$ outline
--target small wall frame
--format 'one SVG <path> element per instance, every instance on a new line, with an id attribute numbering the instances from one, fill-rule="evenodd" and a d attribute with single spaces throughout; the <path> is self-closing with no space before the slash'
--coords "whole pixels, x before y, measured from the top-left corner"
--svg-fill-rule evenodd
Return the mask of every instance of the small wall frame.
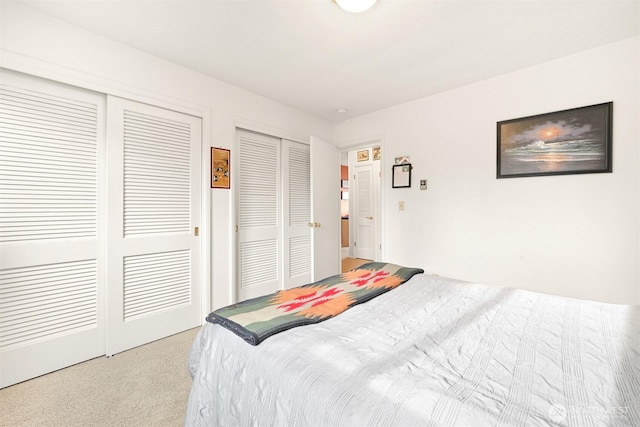
<path id="1" fill-rule="evenodd" d="M 404 164 L 398 164 L 392 166 L 392 188 L 407 188 L 411 187 L 411 174 L 412 166 L 409 162 Z"/>
<path id="2" fill-rule="evenodd" d="M 365 149 L 367 150 L 362 150 L 357 152 L 357 161 L 359 162 L 368 161 L 369 159 L 369 149 Z"/>
<path id="3" fill-rule="evenodd" d="M 215 148 L 211 147 L 211 188 L 230 189 L 230 149 Z"/>

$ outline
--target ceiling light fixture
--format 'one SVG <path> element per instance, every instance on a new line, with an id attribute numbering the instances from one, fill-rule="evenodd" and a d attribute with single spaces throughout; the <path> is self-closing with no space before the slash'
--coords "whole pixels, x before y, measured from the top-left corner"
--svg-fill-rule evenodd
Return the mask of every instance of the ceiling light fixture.
<path id="1" fill-rule="evenodd" d="M 377 0 L 334 0 L 338 5 L 340 7 L 347 12 L 356 13 L 364 12 L 370 8 L 375 4 Z"/>

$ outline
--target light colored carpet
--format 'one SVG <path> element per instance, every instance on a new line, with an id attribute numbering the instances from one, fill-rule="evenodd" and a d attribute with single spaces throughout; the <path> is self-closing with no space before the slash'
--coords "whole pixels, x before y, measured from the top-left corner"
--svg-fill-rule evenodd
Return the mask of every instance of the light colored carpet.
<path id="1" fill-rule="evenodd" d="M 182 426 L 191 382 L 187 367 L 188 351 L 199 327 L 167 338 L 114 355 L 110 358 L 102 357 L 85 362 L 0 390 L 0 426 L 6 426 L 173 426 Z"/>

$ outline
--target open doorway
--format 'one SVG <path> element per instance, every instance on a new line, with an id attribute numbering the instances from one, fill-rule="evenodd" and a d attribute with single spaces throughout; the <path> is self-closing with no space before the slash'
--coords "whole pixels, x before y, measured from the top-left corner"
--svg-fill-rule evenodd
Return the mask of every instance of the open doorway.
<path id="1" fill-rule="evenodd" d="M 341 246 L 342 272 L 346 271 L 368 262 L 382 260 L 382 244 L 381 240 L 382 218 L 381 200 L 382 196 L 382 179 L 381 160 L 382 154 L 380 141 L 370 141 L 369 143 L 344 149 L 341 154 Z"/>

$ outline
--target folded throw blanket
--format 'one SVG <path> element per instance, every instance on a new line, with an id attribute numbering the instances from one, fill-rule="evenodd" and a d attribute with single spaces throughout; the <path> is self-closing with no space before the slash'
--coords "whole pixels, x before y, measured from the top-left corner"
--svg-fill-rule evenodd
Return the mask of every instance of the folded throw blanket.
<path id="1" fill-rule="evenodd" d="M 407 281 L 415 274 L 424 273 L 422 269 L 404 267 L 392 264 L 379 262 L 370 262 L 350 271 L 323 279 L 317 282 L 244 301 L 216 310 L 208 315 L 206 320 L 212 323 L 217 323 L 230 330 L 252 345 L 256 345 L 272 335 L 296 327 L 316 323 L 329 319 L 358 304 L 365 302 L 390 290 Z"/>

